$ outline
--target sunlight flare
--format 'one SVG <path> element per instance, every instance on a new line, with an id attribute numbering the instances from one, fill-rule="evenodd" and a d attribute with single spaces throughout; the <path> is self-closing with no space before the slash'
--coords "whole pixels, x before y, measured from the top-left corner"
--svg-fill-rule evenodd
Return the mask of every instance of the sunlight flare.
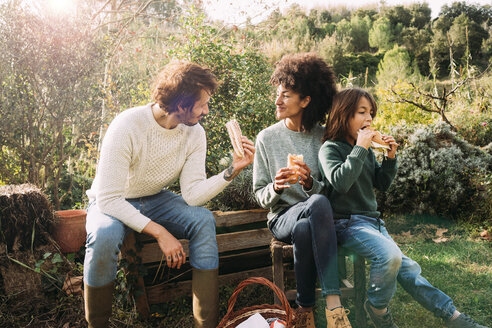
<path id="1" fill-rule="evenodd" d="M 48 5 L 50 9 L 54 12 L 58 14 L 69 14 L 74 12 L 76 7 L 74 0 L 48 0 Z"/>

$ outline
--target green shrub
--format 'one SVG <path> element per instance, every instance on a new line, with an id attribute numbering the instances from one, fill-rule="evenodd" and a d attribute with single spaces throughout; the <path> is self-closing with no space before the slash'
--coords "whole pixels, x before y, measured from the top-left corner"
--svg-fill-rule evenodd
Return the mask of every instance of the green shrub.
<path id="1" fill-rule="evenodd" d="M 409 83 L 400 81 L 389 88 L 376 87 L 374 94 L 378 101 L 378 110 L 374 125 L 378 128 L 386 129 L 390 126 L 395 126 L 419 124 L 431 124 L 437 121 L 440 116 L 436 113 L 430 113 L 422 110 L 412 104 L 406 103 L 398 103 L 393 91 L 411 99 L 415 92 Z"/>
<path id="2" fill-rule="evenodd" d="M 477 146 L 485 146 L 492 141 L 492 75 L 489 74 L 466 84 L 456 92 L 450 105 L 450 111 L 448 115 L 449 119 L 458 130 L 458 134 L 471 143 Z"/>
<path id="3" fill-rule="evenodd" d="M 233 39 L 225 39 L 220 36 L 218 30 L 211 26 L 205 24 L 203 15 L 196 13 L 192 8 L 182 20 L 184 35 L 176 38 L 176 42 L 169 52 L 170 58 L 186 59 L 209 67 L 217 77 L 221 83 L 218 90 L 210 100 L 210 112 L 201 122 L 206 132 L 208 144 L 207 159 L 207 174 L 216 174 L 224 168 L 220 163 L 222 159 L 230 157 L 232 147 L 224 124 L 234 116 L 240 124 L 243 134 L 252 140 L 263 129 L 275 122 L 272 97 L 272 89 L 268 82 L 272 69 L 268 63 L 267 59 L 253 48 L 245 44 L 239 44 Z"/>
<path id="4" fill-rule="evenodd" d="M 491 209 L 483 211 L 483 205 L 476 204 L 478 200 L 490 197 L 490 186 L 482 183 L 486 177 L 490 177 L 492 170 L 492 156 L 465 141 L 452 132 L 449 125 L 441 122 L 430 126 L 414 127 L 408 130 L 402 127 L 395 129 L 391 132 L 402 145 L 403 149 L 399 152 L 399 166 L 398 173 L 390 189 L 384 194 L 378 194 L 379 205 L 383 210 L 395 213 L 427 213 L 456 218 L 466 215 L 478 221 L 483 221 L 490 218 L 492 214 Z M 483 190 L 489 188 L 487 192 Z"/>
<path id="5" fill-rule="evenodd" d="M 98 83 L 99 75 L 103 60 L 104 40 L 94 33 L 91 15 L 81 11 L 76 17 L 62 16 L 55 18 L 48 13 L 10 0 L 0 5 L 0 91 L 0 138 L 2 146 L 0 153 L 0 183 L 13 184 L 29 182 L 45 190 L 49 185 L 53 186 L 50 196 L 55 209 L 59 209 L 65 191 L 58 186 L 65 166 L 79 156 L 86 148 L 84 141 L 88 136 L 97 131 L 100 121 L 101 94 Z"/>
<path id="6" fill-rule="evenodd" d="M 58 187 L 61 195 L 63 192 L 63 196 L 60 199 L 60 209 L 64 210 L 76 208 L 84 208 L 88 205 L 87 203 L 88 199 L 85 193 L 92 185 L 93 179 L 77 173 L 70 173 L 66 171 L 68 170 L 63 170 Z M 52 196 L 53 192 L 53 185 L 49 184 L 46 189 L 47 194 Z"/>
<path id="7" fill-rule="evenodd" d="M 460 119 L 457 125 L 459 135 L 471 143 L 478 146 L 485 146 L 492 141 L 492 117 L 487 117 L 479 118 L 482 115 L 473 117 L 467 116 L 460 116 L 459 119 Z"/>
<path id="8" fill-rule="evenodd" d="M 378 66 L 378 70 L 376 76 L 379 86 L 387 87 L 391 86 L 400 81 L 410 81 L 415 82 L 421 79 L 421 76 L 417 66 L 413 63 L 407 50 L 406 49 L 395 44 L 395 45 L 392 49 L 387 51 Z"/>
<path id="9" fill-rule="evenodd" d="M 354 54 L 344 54 L 338 58 L 334 64 L 334 71 L 340 76 L 349 76 L 351 73 L 354 77 L 354 80 L 352 84 L 364 87 L 374 86 L 376 78 L 377 66 L 382 57 L 382 54 L 373 54 L 365 52 L 366 53 Z"/>
<path id="10" fill-rule="evenodd" d="M 253 170 L 251 165 L 245 169 L 235 178 L 232 181 L 226 188 L 226 189 L 206 204 L 208 209 L 215 210 L 227 211 L 234 210 L 242 210 L 260 208 L 259 204 L 257 203 L 253 192 L 252 181 L 252 174 Z"/>
<path id="11" fill-rule="evenodd" d="M 481 174 L 477 174 L 472 180 L 472 182 L 476 188 L 476 193 L 472 198 L 468 200 L 468 208 L 474 209 L 468 213 L 464 213 L 462 217 L 463 221 L 476 222 L 482 222 L 486 224 L 485 228 L 492 228 L 492 172 L 488 171 L 488 172 Z"/>

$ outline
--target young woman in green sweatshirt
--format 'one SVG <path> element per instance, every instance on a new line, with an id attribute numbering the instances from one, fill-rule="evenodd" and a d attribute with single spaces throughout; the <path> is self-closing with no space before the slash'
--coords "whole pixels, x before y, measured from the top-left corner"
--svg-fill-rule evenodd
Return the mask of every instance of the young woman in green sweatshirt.
<path id="1" fill-rule="evenodd" d="M 390 147 L 381 163 L 377 161 L 374 153 L 370 147 L 376 132 L 369 128 L 378 109 L 372 95 L 361 89 L 353 88 L 340 91 L 335 98 L 326 126 L 323 139 L 324 143 L 319 152 L 319 164 L 328 192 L 328 197 L 333 209 L 338 241 L 340 245 L 361 255 L 370 261 L 370 272 L 368 298 L 365 304 L 365 309 L 376 327 L 395 327 L 388 305 L 395 292 L 397 281 L 417 301 L 436 316 L 444 319 L 447 327 L 464 328 L 472 327 L 484 328 L 465 315 L 458 312 L 449 296 L 433 286 L 421 275 L 421 269 L 418 263 L 404 255 L 388 233 L 378 211 L 374 188 L 384 191 L 388 189 L 397 171 L 396 151 L 398 146 L 393 137 L 383 135 L 382 138 Z"/>

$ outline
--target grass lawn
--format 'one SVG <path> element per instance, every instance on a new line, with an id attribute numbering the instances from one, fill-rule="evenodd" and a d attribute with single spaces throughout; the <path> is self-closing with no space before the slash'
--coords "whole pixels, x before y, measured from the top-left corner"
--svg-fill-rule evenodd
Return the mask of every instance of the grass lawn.
<path id="1" fill-rule="evenodd" d="M 389 219 L 386 224 L 390 233 L 406 255 L 418 262 L 422 268 L 423 275 L 429 282 L 443 291 L 453 299 L 458 310 L 467 314 L 483 325 L 492 325 L 492 287 L 491 242 L 478 237 L 476 230 L 466 229 L 466 225 L 458 225 L 443 219 L 425 216 L 401 216 Z M 444 327 L 443 321 L 434 317 L 431 313 L 423 308 L 407 293 L 398 285 L 397 292 L 390 305 L 395 321 L 400 328 Z M 191 306 L 191 297 L 184 297 L 174 302 L 156 306 L 152 309 L 157 317 L 146 323 L 142 322 L 136 324 L 141 327 L 192 327 Z M 258 287 L 250 286 L 241 292 L 235 309 L 240 309 L 246 306 L 273 302 L 272 293 L 265 287 Z M 233 292 L 234 286 L 221 287 L 220 295 L 221 305 L 220 309 L 221 317 L 225 314 L 228 299 Z M 317 303 L 316 319 L 320 328 L 325 323 L 322 299 Z M 347 308 L 351 309 L 351 304 L 347 304 Z"/>

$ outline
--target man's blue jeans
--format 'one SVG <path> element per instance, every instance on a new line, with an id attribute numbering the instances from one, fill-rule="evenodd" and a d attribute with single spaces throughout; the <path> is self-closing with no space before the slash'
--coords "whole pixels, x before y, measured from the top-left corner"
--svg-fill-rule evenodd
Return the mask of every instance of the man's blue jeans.
<path id="1" fill-rule="evenodd" d="M 397 280 L 407 292 L 426 309 L 430 311 L 436 316 L 446 320 L 451 318 L 456 308 L 449 296 L 433 286 L 421 275 L 421 269 L 418 263 L 409 258 L 402 253 L 398 246 L 389 235 L 384 225 L 384 221 L 361 215 L 352 215 L 350 219 L 343 219 L 335 220 L 338 241 L 340 245 L 361 255 L 371 262 L 370 267 L 369 289 L 367 293 L 369 302 L 374 308 L 383 309 L 387 307 L 396 290 Z"/>
<path id="2" fill-rule="evenodd" d="M 332 211 L 329 200 L 324 195 L 313 195 L 306 200 L 293 205 L 279 213 L 268 225 L 276 239 L 293 245 L 294 257 L 294 264 L 297 286 L 297 296 L 296 303 L 304 307 L 312 307 L 315 303 L 315 285 L 317 278 L 319 279 L 323 296 L 332 295 L 340 295 L 337 260 L 337 243 Z"/>
<path id="3" fill-rule="evenodd" d="M 166 190 L 155 195 L 127 200 L 144 215 L 164 226 L 176 239 L 189 239 L 189 256 L 191 266 L 198 269 L 218 269 L 218 252 L 215 227 L 215 218 L 210 211 L 202 207 L 195 207 L 187 205 L 181 196 Z M 102 213 L 95 202 L 89 205 L 87 212 L 86 227 L 87 232 L 86 251 L 84 266 L 84 282 L 92 287 L 100 287 L 112 282 L 116 277 L 118 255 L 125 236 L 131 230 L 117 219 Z"/>

